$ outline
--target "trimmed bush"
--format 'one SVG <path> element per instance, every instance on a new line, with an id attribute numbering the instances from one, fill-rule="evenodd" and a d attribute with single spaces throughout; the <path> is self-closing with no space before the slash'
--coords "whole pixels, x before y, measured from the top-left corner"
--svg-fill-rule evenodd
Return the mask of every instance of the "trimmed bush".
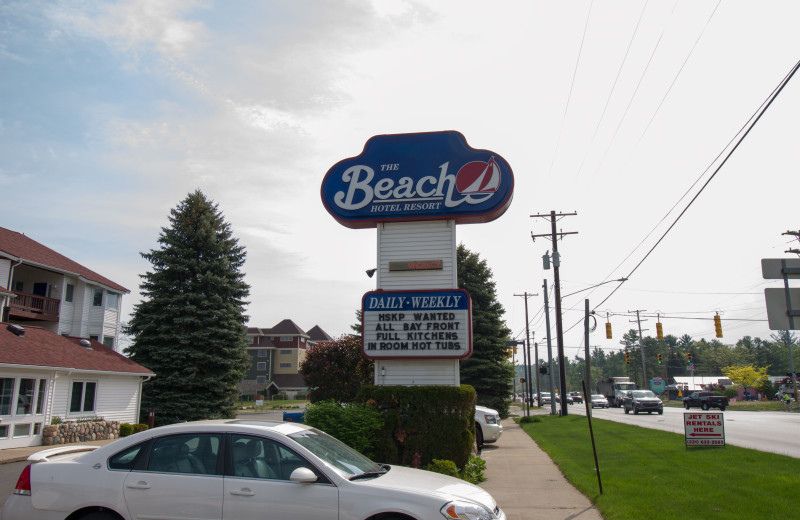
<path id="1" fill-rule="evenodd" d="M 466 384 L 459 387 L 445 386 L 380 386 L 364 385 L 358 395 L 358 401 L 378 411 L 383 418 L 382 430 L 377 439 L 374 460 L 407 466 L 415 465 L 415 454 L 423 468 L 435 459 L 453 461 L 458 468 L 464 468 L 468 461 L 474 441 L 474 408 L 476 396 L 474 388 Z"/>
<path id="2" fill-rule="evenodd" d="M 147 430 L 149 428 L 147 424 L 139 423 L 132 425 L 133 430 L 132 433 L 136 433 Z"/>
<path id="3" fill-rule="evenodd" d="M 381 434 L 382 424 L 381 413 L 360 403 L 339 404 L 332 401 L 324 401 L 305 407 L 304 422 L 333 436 L 370 458 L 374 458 L 376 441 Z"/>
<path id="4" fill-rule="evenodd" d="M 458 469 L 453 461 L 447 460 L 435 459 L 423 469 L 434 472 L 458 478 Z"/>
<path id="5" fill-rule="evenodd" d="M 132 434 L 133 432 L 133 427 L 131 424 L 127 423 L 123 423 L 119 425 L 121 426 L 119 431 L 120 437 L 126 437 Z"/>

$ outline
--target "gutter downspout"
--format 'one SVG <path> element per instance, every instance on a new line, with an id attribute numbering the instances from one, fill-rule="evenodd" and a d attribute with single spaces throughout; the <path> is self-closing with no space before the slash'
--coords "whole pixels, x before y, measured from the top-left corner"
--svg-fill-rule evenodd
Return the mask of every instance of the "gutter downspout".
<path id="1" fill-rule="evenodd" d="M 137 423 L 141 422 L 141 409 L 142 393 L 142 389 L 143 383 L 150 380 L 153 376 L 140 376 L 139 389 L 137 399 L 137 408 L 136 406 L 137 414 Z"/>

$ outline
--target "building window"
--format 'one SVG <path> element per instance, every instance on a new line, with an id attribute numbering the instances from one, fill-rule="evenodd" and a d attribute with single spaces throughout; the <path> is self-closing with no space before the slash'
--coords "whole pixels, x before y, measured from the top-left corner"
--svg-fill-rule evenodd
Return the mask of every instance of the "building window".
<path id="1" fill-rule="evenodd" d="M 279 341 L 283 342 L 287 342 L 292 341 L 292 337 L 281 337 L 280 336 Z"/>
<path id="2" fill-rule="evenodd" d="M 266 369 L 266 362 L 257 362 L 257 368 L 256 366 L 257 371 L 265 371 Z"/>
<path id="3" fill-rule="evenodd" d="M 31 424 L 27 423 L 18 423 L 13 425 L 13 437 L 24 437 L 30 435 L 31 428 Z"/>
<path id="4" fill-rule="evenodd" d="M 115 293 L 109 292 L 106 299 L 106 308 L 111 309 L 118 309 L 119 298 L 119 294 Z"/>
<path id="5" fill-rule="evenodd" d="M 21 292 L 23 292 L 23 288 L 24 286 L 22 281 L 15 281 L 14 284 L 14 291 Z"/>
<path id="6" fill-rule="evenodd" d="M 280 354 L 291 354 L 292 352 L 292 350 L 290 349 L 282 349 L 281 351 L 280 349 Z"/>
<path id="7" fill-rule="evenodd" d="M 291 368 L 292 364 L 293 363 L 289 363 L 283 362 L 279 364 L 280 368 Z"/>
<path id="8" fill-rule="evenodd" d="M 74 296 L 74 285 L 72 284 L 66 284 L 66 288 L 65 301 L 70 303 L 73 302 Z"/>
<path id="9" fill-rule="evenodd" d="M 20 379 L 19 384 L 17 404 L 15 415 L 28 415 L 32 414 L 34 402 L 34 395 L 36 380 L 34 379 Z"/>
<path id="10" fill-rule="evenodd" d="M 253 336 L 247 336 L 246 339 L 248 345 L 252 345 L 255 344 L 255 339 L 257 339 Z"/>
<path id="11" fill-rule="evenodd" d="M 70 401 L 70 413 L 81 412 L 93 412 L 95 409 L 96 382 L 84 381 L 74 381 L 72 385 L 72 393 Z"/>
<path id="12" fill-rule="evenodd" d="M 301 336 L 300 341 L 300 342 L 304 344 L 306 342 L 306 338 L 302 338 Z"/>
<path id="13" fill-rule="evenodd" d="M 42 423 L 35 423 L 34 426 L 33 431 L 33 435 L 37 435 L 41 434 L 42 430 L 41 431 Z"/>
<path id="14" fill-rule="evenodd" d="M 39 386 L 37 394 L 36 407 L 35 413 L 38 415 L 42 414 L 44 411 L 45 395 L 46 397 L 47 379 L 39 379 Z"/>
<path id="15" fill-rule="evenodd" d="M 2 378 L 0 381 L 0 415 L 11 415 L 11 406 L 15 381 L 15 378 Z"/>
<path id="16" fill-rule="evenodd" d="M 265 349 L 259 349 L 258 352 L 258 357 L 267 357 L 267 350 Z"/>
<path id="17" fill-rule="evenodd" d="M 256 383 L 259 384 L 265 384 L 266 382 L 266 377 L 264 376 L 257 376 Z"/>
<path id="18" fill-rule="evenodd" d="M 8 438 L 8 425 L 0 425 L 0 438 Z"/>
<path id="19" fill-rule="evenodd" d="M 98 288 L 97 287 L 94 291 L 93 306 L 102 306 L 102 302 L 103 290 Z"/>
<path id="20" fill-rule="evenodd" d="M 105 336 L 103 337 L 103 341 L 102 343 L 106 346 L 112 349 L 114 348 L 114 337 L 112 336 Z"/>

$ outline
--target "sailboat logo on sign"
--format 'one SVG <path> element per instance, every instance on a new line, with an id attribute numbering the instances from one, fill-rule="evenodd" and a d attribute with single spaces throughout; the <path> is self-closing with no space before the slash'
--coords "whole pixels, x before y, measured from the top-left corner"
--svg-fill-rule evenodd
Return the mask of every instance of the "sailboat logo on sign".
<path id="1" fill-rule="evenodd" d="M 463 195 L 474 194 L 486 194 L 490 195 L 498 190 L 500 183 L 500 171 L 495 161 L 494 155 L 486 162 L 474 161 L 466 164 L 460 169 L 456 175 L 456 188 L 459 193 Z"/>

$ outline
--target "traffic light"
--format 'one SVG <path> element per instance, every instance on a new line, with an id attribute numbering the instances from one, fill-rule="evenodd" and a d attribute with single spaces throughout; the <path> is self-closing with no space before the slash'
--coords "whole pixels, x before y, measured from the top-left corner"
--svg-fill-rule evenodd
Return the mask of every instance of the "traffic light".
<path id="1" fill-rule="evenodd" d="M 656 325 L 657 339 L 663 339 L 663 331 L 661 322 L 657 322 Z"/>
<path id="2" fill-rule="evenodd" d="M 686 357 L 688 362 L 691 362 L 692 360 L 692 354 L 689 352 L 687 352 Z"/>
<path id="3" fill-rule="evenodd" d="M 714 320 L 716 335 L 717 338 L 722 338 L 723 336 L 721 325 L 721 319 L 720 317 L 717 313 L 714 317 Z"/>
<path id="4" fill-rule="evenodd" d="M 524 377 L 519 379 L 520 383 L 525 383 L 526 379 Z"/>
<path id="5" fill-rule="evenodd" d="M 657 358 L 658 364 L 662 364 L 662 356 L 659 352 L 659 354 L 657 354 Z"/>
<path id="6" fill-rule="evenodd" d="M 630 364 L 630 361 L 629 354 L 626 350 L 625 355 L 625 361 L 626 365 Z"/>
<path id="7" fill-rule="evenodd" d="M 607 339 L 612 339 L 612 328 L 610 322 L 607 322 L 605 325 L 606 331 L 606 335 Z"/>
<path id="8" fill-rule="evenodd" d="M 517 353 L 517 347 L 516 343 L 513 347 L 513 354 L 516 355 Z"/>

